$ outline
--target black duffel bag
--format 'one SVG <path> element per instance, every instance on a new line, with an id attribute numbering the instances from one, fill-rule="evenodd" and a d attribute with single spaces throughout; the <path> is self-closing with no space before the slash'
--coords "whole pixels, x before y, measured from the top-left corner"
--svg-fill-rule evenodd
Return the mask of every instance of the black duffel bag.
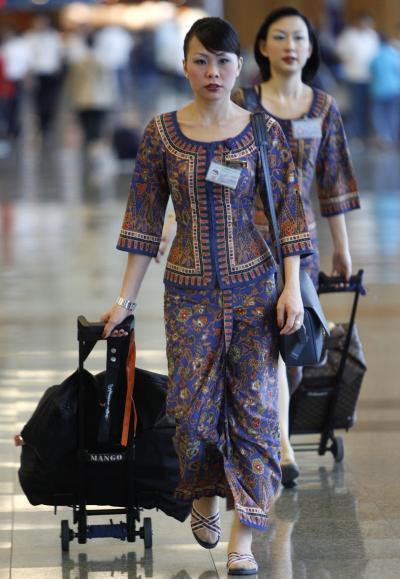
<path id="1" fill-rule="evenodd" d="M 89 451 L 111 456 L 112 462 L 89 462 L 85 464 L 85 484 L 87 504 L 118 506 L 125 507 L 128 501 L 128 463 L 124 458 L 127 450 L 119 444 L 126 385 L 125 371 L 122 365 L 118 375 L 118 386 L 112 400 L 111 413 L 115 418 L 111 426 L 110 442 L 98 444 L 99 426 L 103 415 L 106 372 L 94 375 L 85 370 L 72 374 L 62 384 L 51 387 L 44 394 L 31 418 L 20 433 L 23 440 L 19 478 L 21 486 L 31 504 L 62 505 L 72 505 L 78 503 L 79 469 L 77 452 L 78 442 L 78 423 L 77 419 L 79 379 L 83 379 L 85 390 L 85 446 Z M 181 521 L 185 520 L 190 511 L 190 503 L 178 500 L 173 495 L 179 479 L 179 464 L 173 441 L 175 430 L 174 421 L 166 415 L 165 408 L 167 385 L 167 376 L 135 368 L 134 396 L 138 421 L 135 441 L 131 432 L 128 446 L 135 445 L 135 457 L 133 469 L 134 495 L 140 507 L 147 508 L 159 508 L 169 515 Z"/>

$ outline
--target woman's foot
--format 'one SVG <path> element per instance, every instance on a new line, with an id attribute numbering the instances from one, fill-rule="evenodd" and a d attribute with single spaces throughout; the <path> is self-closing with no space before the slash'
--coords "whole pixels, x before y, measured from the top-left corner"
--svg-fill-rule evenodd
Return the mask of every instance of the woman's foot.
<path id="1" fill-rule="evenodd" d="M 240 522 L 237 512 L 235 511 L 234 519 L 231 531 L 230 539 L 228 545 L 228 559 L 227 566 L 229 575 L 249 575 L 257 573 L 258 567 L 251 550 L 252 544 L 252 528 Z"/>
<path id="2" fill-rule="evenodd" d="M 192 505 L 191 524 L 192 532 L 197 542 L 203 547 L 207 549 L 212 549 L 218 544 L 221 533 L 219 511 L 219 502 L 218 497 L 202 497 L 199 499 L 194 500 Z"/>
<path id="3" fill-rule="evenodd" d="M 298 465 L 295 460 L 295 455 L 292 447 L 289 441 L 282 439 L 281 444 L 281 457 L 282 485 L 286 488 L 291 488 L 296 485 L 296 480 L 300 474 Z"/>
<path id="4" fill-rule="evenodd" d="M 286 488 L 292 488 L 297 485 L 296 480 L 299 476 L 300 473 L 299 468 L 296 462 L 288 462 L 290 463 L 281 464 L 282 477 L 281 481 L 282 485 Z"/>

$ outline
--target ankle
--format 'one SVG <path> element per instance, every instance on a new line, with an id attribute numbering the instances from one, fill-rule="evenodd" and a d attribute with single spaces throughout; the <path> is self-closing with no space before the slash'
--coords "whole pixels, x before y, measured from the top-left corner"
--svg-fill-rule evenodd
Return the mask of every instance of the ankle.
<path id="1" fill-rule="evenodd" d="M 193 501 L 193 504 L 197 511 L 201 512 L 205 516 L 209 516 L 218 512 L 219 510 L 219 499 L 216 495 L 212 497 L 201 497 Z"/>
<path id="2" fill-rule="evenodd" d="M 228 545 L 228 553 L 236 552 L 242 554 L 250 554 L 252 546 L 252 528 L 247 525 L 243 524 L 238 517 L 236 512 L 234 521 L 232 525 L 231 533 Z"/>
<path id="3" fill-rule="evenodd" d="M 284 444 L 281 444 L 281 464 L 283 464 L 289 462 L 295 462 L 295 454 L 293 449 L 289 442 L 288 442 Z"/>

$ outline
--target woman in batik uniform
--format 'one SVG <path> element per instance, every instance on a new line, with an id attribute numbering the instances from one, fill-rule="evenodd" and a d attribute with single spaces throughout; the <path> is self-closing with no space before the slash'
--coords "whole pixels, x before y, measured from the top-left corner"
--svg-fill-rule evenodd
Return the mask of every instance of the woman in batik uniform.
<path id="1" fill-rule="evenodd" d="M 176 418 L 176 443 L 180 464 L 181 479 L 176 491 L 177 497 L 193 501 L 191 524 L 194 537 L 205 548 L 215 548 L 220 536 L 218 496 L 233 498 L 235 514 L 228 547 L 228 571 L 232 574 L 248 574 L 256 571 L 257 565 L 251 553 L 252 529 L 266 529 L 269 509 L 280 486 L 279 431 L 277 405 L 277 387 L 278 333 L 291 334 L 302 324 L 303 312 L 299 286 L 299 258 L 313 253 L 292 159 L 279 123 L 265 115 L 270 161 L 286 275 L 286 284 L 278 300 L 275 280 L 276 264 L 267 245 L 254 225 L 255 196 L 263 181 L 249 113 L 231 102 L 230 93 L 243 65 L 237 34 L 228 23 L 218 18 L 207 18 L 196 22 L 186 36 L 184 47 L 184 70 L 194 93 L 194 100 L 182 109 L 155 117 L 146 128 L 137 158 L 118 248 L 129 253 L 120 296 L 115 305 L 101 318 L 106 322 L 104 337 L 109 336 L 132 308 L 149 262 L 158 252 L 167 202 L 171 194 L 176 215 L 177 233 L 168 256 L 165 275 L 165 320 L 169 375 L 168 412 Z"/>
<path id="2" fill-rule="evenodd" d="M 317 71 L 319 63 L 319 51 L 316 37 L 307 19 L 294 8 L 286 7 L 271 12 L 262 25 L 255 39 L 255 56 L 264 82 L 254 87 L 236 90 L 233 95 L 234 102 L 253 112 L 264 111 L 277 120 L 285 133 L 295 163 L 309 230 L 314 248 L 317 248 L 317 234 L 315 217 L 311 199 L 311 188 L 315 174 L 319 203 L 322 216 L 327 218 L 333 243 L 333 258 L 332 275 L 350 276 L 352 266 L 344 215 L 348 211 L 359 208 L 359 195 L 341 117 L 334 99 L 323 91 L 311 88 L 307 83 L 311 82 Z M 279 390 L 279 406 L 282 452 L 281 460 L 282 482 L 285 486 L 292 486 L 299 473 L 288 431 L 289 389 L 285 366 L 280 357 L 278 374 Z M 313 255 L 301 261 L 301 266 L 307 270 L 316 285 L 318 281 L 319 259 L 317 250 Z M 268 224 L 260 200 L 257 201 L 256 224 L 268 242 L 269 238 Z M 293 368 L 288 374 L 291 392 L 295 389 L 301 379 L 301 369 Z"/>

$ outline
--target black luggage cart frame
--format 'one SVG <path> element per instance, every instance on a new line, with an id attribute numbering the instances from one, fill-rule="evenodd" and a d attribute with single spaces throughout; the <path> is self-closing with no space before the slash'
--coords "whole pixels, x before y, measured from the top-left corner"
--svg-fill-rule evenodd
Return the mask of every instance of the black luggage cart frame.
<path id="1" fill-rule="evenodd" d="M 364 271 L 360 269 L 356 275 L 351 276 L 350 280 L 346 282 L 342 277 L 330 277 L 321 272 L 319 275 L 319 286 L 318 291 L 319 295 L 334 293 L 354 293 L 354 295 L 348 327 L 338 369 L 336 374 L 327 386 L 331 388 L 331 392 L 329 402 L 327 406 L 326 414 L 323 422 L 324 426 L 322 430 L 308 433 L 297 433 L 293 428 L 293 424 L 297 416 L 298 410 L 298 398 L 292 396 L 289 411 L 289 436 L 299 434 L 303 435 L 310 434 L 320 434 L 320 439 L 319 443 L 312 442 L 308 443 L 294 443 L 293 446 L 297 452 L 317 451 L 319 455 L 323 455 L 328 451 L 332 452 L 336 462 L 342 462 L 344 455 L 344 445 L 342 437 L 335 435 L 334 427 L 337 405 L 343 386 L 343 375 L 348 357 L 350 344 L 353 332 L 358 303 L 360 295 L 365 295 L 365 290 L 363 286 L 363 279 Z"/>
<path id="2" fill-rule="evenodd" d="M 143 526 L 136 530 L 136 523 L 140 523 L 140 516 L 143 509 L 139 506 L 135 496 L 134 479 L 135 443 L 134 437 L 125 448 L 120 446 L 116 452 L 97 453 L 89 451 L 85 444 L 85 400 L 84 363 L 98 341 L 102 339 L 104 323 L 89 323 L 84 316 L 79 316 L 77 321 L 78 327 L 79 358 L 78 409 L 78 500 L 76 504 L 71 505 L 73 512 L 73 524 L 77 526 L 77 531 L 70 529 L 68 520 L 61 520 L 61 547 L 63 552 L 68 552 L 70 542 L 77 538 L 79 544 L 85 544 L 87 539 L 111 537 L 130 542 L 135 542 L 137 536 L 143 539 L 145 548 L 152 548 L 152 527 L 151 518 L 145 517 L 143 521 Z M 128 491 L 127 504 L 125 508 L 88 509 L 86 498 L 86 467 L 89 462 L 93 463 L 98 460 L 109 461 L 112 468 L 112 463 L 126 461 L 128 466 Z M 125 515 L 126 522 L 113 523 L 112 519 L 108 524 L 88 525 L 88 516 L 103 516 L 105 515 Z M 108 338 L 113 341 L 113 348 L 107 348 L 107 367 L 119 364 L 118 355 L 118 343 L 125 338 Z M 116 328 L 121 329 L 128 333 L 128 337 L 134 330 L 134 319 L 132 315 Z"/>

